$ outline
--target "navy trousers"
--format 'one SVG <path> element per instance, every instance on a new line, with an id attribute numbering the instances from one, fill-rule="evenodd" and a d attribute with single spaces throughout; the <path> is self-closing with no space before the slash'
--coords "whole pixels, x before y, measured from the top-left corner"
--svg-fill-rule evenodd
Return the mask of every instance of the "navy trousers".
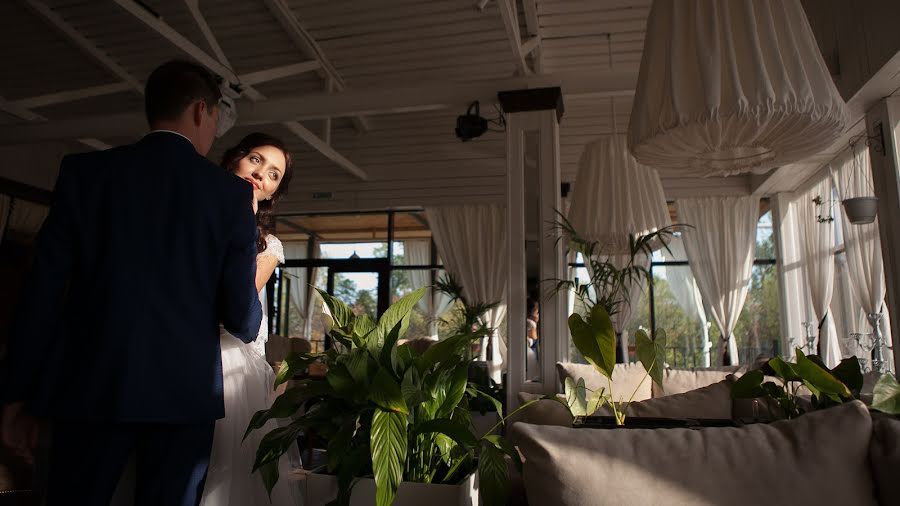
<path id="1" fill-rule="evenodd" d="M 196 506 L 200 501 L 208 467 L 215 425 L 214 421 L 195 424 L 128 423 L 83 422 L 59 421 L 54 424 L 51 444 L 46 506 L 108 506 L 130 455 L 135 454 L 137 469 L 134 505 L 139 506 Z"/>

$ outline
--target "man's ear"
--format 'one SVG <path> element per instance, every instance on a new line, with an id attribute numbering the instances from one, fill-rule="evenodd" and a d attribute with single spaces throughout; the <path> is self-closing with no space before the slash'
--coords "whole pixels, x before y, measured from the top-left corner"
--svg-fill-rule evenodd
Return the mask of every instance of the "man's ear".
<path id="1" fill-rule="evenodd" d="M 207 110 L 206 103 L 202 100 L 198 100 L 191 105 L 192 119 L 194 126 L 199 127 L 204 120 L 204 116 L 206 116 L 210 113 Z"/>

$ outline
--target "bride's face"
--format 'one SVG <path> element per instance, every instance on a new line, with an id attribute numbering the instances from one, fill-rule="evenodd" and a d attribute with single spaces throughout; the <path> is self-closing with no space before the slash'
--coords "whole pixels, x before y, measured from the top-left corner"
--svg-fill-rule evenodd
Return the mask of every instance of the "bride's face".
<path id="1" fill-rule="evenodd" d="M 278 188 L 285 171 L 286 161 L 284 153 L 278 148 L 271 146 L 260 146 L 252 149 L 247 155 L 240 159 L 234 173 L 254 185 L 254 196 L 257 201 L 269 200 Z"/>

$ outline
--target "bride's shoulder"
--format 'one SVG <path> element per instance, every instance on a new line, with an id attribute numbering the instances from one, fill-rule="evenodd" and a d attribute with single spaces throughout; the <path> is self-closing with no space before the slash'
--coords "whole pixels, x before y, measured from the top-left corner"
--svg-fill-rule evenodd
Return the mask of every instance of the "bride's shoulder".
<path id="1" fill-rule="evenodd" d="M 269 233 L 266 237 L 266 249 L 261 254 L 275 257 L 280 263 L 284 263 L 285 261 L 284 251 L 282 243 L 277 237 Z"/>

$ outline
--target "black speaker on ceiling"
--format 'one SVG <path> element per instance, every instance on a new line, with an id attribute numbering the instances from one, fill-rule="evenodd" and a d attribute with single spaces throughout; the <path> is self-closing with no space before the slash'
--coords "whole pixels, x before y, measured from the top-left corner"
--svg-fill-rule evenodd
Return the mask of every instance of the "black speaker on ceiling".
<path id="1" fill-rule="evenodd" d="M 458 116 L 457 121 L 457 125 L 455 129 L 456 136 L 464 142 L 480 136 L 488 130 L 488 121 L 484 118 L 480 116 L 480 109 L 479 102 L 475 101 L 469 107 L 465 115 Z"/>

